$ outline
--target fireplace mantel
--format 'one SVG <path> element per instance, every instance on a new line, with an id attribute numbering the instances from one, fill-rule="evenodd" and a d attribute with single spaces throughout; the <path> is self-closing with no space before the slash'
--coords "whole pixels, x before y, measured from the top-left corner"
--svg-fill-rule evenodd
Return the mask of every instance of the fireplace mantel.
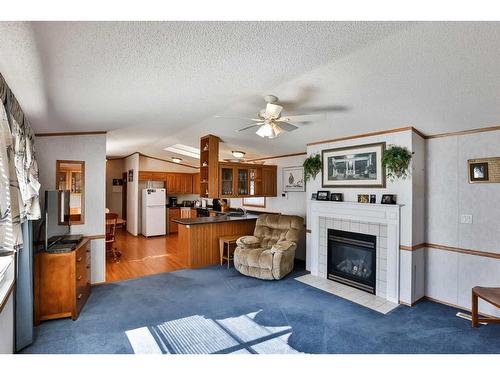
<path id="1" fill-rule="evenodd" d="M 347 202 L 317 201 L 311 201 L 309 207 L 308 222 L 308 226 L 311 231 L 310 241 L 311 241 L 310 254 L 308 254 L 308 267 L 312 274 L 318 276 L 326 276 L 323 269 L 324 265 L 320 258 L 320 218 L 339 220 L 343 222 L 369 224 L 377 224 L 387 226 L 387 285 L 385 298 L 392 302 L 399 303 L 399 266 L 400 262 L 399 258 L 400 230 L 400 213 L 401 205 L 393 205 Z M 324 231 L 329 228 L 323 228 Z"/>

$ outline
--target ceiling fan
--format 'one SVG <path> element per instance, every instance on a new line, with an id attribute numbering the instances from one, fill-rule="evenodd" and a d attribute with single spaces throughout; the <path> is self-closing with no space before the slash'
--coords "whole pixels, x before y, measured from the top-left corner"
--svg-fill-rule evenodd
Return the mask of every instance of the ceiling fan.
<path id="1" fill-rule="evenodd" d="M 283 106 L 276 104 L 279 98 L 274 95 L 266 95 L 264 99 L 267 104 L 265 108 L 260 111 L 257 118 L 247 119 L 255 122 L 254 123 L 236 130 L 236 131 L 241 132 L 256 127 L 258 127 L 256 134 L 264 138 L 274 138 L 286 131 L 290 132 L 299 128 L 297 125 L 291 123 L 305 123 L 323 118 L 325 114 L 312 114 L 298 115 L 282 116 Z M 220 118 L 225 116 L 215 116 Z"/>

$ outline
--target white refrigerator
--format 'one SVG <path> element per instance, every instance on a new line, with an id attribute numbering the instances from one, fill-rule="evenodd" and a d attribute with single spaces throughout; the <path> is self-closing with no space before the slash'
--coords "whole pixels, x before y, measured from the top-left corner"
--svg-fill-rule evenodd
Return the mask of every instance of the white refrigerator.
<path id="1" fill-rule="evenodd" d="M 153 236 L 166 235 L 166 192 L 164 188 L 154 188 L 150 189 L 142 189 L 142 234 L 147 237 Z"/>

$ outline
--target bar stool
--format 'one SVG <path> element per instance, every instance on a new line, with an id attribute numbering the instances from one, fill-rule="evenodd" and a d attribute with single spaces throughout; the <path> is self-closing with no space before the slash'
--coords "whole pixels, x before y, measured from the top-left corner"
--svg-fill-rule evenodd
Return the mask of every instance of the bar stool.
<path id="1" fill-rule="evenodd" d="M 227 260 L 227 267 L 229 270 L 230 266 L 230 261 L 234 259 L 231 253 L 231 246 L 236 245 L 236 240 L 242 236 L 243 235 L 232 235 L 230 236 L 223 236 L 219 237 L 220 260 L 220 265 L 222 265 L 224 260 Z M 224 252 L 226 248 L 227 250 L 227 255 L 224 255 Z"/>

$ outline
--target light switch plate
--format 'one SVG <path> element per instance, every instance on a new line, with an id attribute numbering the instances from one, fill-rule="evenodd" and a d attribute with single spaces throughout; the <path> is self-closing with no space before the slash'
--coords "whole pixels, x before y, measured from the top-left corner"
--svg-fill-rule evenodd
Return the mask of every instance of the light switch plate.
<path id="1" fill-rule="evenodd" d="M 462 214 L 460 217 L 460 223 L 463 224 L 472 224 L 473 222 L 473 216 L 470 214 Z"/>

